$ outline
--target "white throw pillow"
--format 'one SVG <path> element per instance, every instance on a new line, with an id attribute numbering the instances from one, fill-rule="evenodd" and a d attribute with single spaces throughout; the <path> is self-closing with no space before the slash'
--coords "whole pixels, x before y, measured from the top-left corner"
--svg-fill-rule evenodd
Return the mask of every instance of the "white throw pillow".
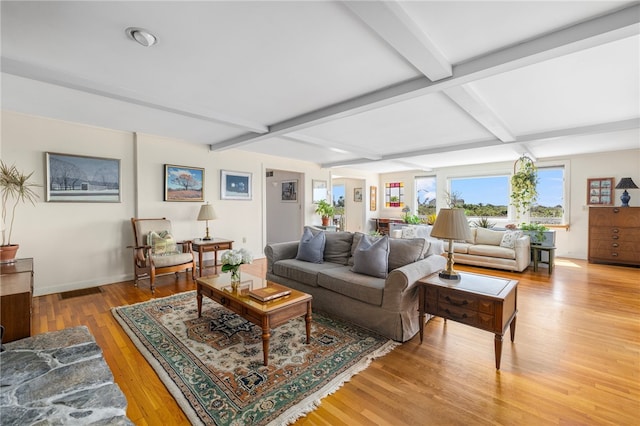
<path id="1" fill-rule="evenodd" d="M 501 247 L 510 248 L 512 249 L 515 248 L 515 244 L 516 240 L 522 236 L 524 232 L 520 231 L 508 231 L 506 232 L 505 232 L 502 238 L 500 245 Z"/>

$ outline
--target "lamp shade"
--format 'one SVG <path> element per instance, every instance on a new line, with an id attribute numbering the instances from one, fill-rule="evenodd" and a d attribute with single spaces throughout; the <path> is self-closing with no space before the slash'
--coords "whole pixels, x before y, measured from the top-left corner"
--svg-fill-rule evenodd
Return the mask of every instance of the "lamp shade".
<path id="1" fill-rule="evenodd" d="M 626 178 L 621 178 L 621 179 L 615 188 L 618 189 L 635 189 L 639 187 L 633 182 L 632 178 L 628 177 L 624 177 Z"/>
<path id="2" fill-rule="evenodd" d="M 451 240 L 463 240 L 471 238 L 471 234 L 469 225 L 463 209 L 451 208 L 443 208 L 438 213 L 431 232 L 432 237 Z"/>
<path id="3" fill-rule="evenodd" d="M 213 206 L 208 203 L 206 204 L 201 206 L 198 216 L 197 220 L 200 221 L 208 220 L 212 220 L 216 219 L 216 216 L 214 211 Z"/>

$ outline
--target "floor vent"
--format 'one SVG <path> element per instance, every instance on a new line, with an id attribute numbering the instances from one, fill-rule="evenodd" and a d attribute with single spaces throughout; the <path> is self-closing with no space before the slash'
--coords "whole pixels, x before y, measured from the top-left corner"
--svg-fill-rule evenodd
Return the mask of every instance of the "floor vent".
<path id="1" fill-rule="evenodd" d="M 102 289 L 99 287 L 95 287 L 93 288 L 89 288 L 70 291 L 60 293 L 60 299 L 62 300 L 76 297 L 94 294 L 97 294 L 102 293 Z"/>

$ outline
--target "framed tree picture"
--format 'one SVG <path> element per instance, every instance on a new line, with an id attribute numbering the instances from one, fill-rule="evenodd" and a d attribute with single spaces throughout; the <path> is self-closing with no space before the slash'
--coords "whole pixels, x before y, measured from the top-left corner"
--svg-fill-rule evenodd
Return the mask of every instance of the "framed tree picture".
<path id="1" fill-rule="evenodd" d="M 204 168 L 198 168 L 165 164 L 164 183 L 164 201 L 195 202 L 200 202 L 204 201 Z"/>
<path id="2" fill-rule="evenodd" d="M 298 188 L 298 184 L 297 180 L 291 180 L 289 181 L 283 181 L 281 184 L 281 202 L 297 202 Z"/>
<path id="3" fill-rule="evenodd" d="M 613 176 L 608 178 L 597 178 L 587 179 L 587 204 L 592 205 L 613 205 L 614 189 L 614 180 Z"/>
<path id="4" fill-rule="evenodd" d="M 120 160 L 116 159 L 46 152 L 45 156 L 46 170 L 46 202 L 112 202 L 116 203 L 121 201 L 121 189 L 120 185 L 121 179 Z"/>
<path id="5" fill-rule="evenodd" d="M 220 196 L 222 200 L 252 200 L 252 174 L 250 173 L 221 170 L 221 177 L 220 181 L 221 183 Z"/>

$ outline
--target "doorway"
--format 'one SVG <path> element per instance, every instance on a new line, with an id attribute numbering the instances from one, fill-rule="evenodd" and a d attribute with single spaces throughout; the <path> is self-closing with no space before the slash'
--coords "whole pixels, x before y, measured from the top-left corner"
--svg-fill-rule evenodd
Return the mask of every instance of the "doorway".
<path id="1" fill-rule="evenodd" d="M 304 174 L 296 172 L 282 170 L 266 169 L 265 186 L 265 206 L 266 216 L 265 220 L 267 244 L 299 240 L 303 226 L 303 213 L 302 204 L 304 197 Z"/>

